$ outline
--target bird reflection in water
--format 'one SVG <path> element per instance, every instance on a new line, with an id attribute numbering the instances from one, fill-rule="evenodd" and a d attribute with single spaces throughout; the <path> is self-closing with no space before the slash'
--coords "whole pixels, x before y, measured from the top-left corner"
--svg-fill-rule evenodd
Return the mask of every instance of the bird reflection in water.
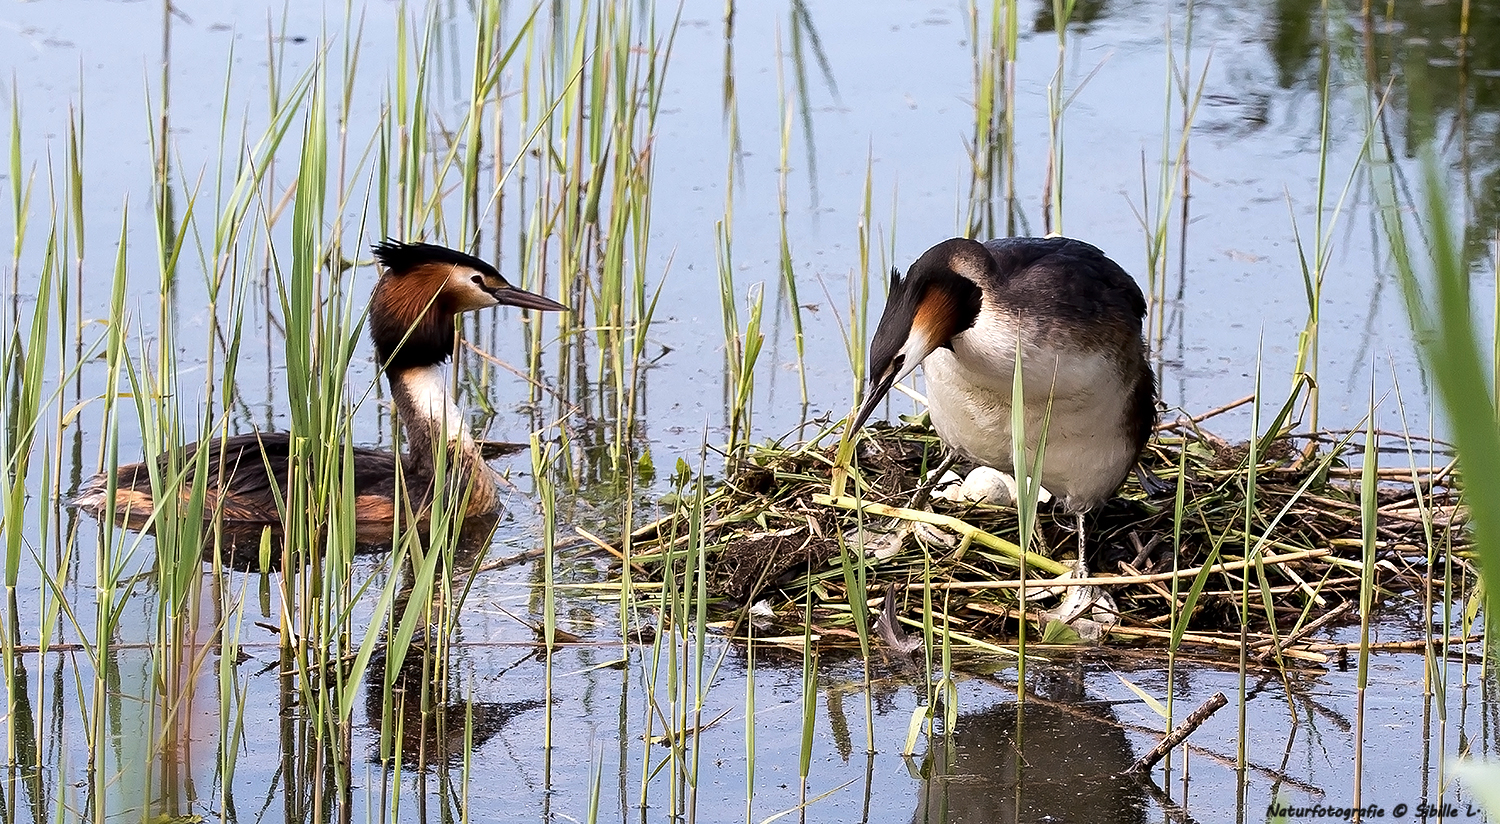
<path id="1" fill-rule="evenodd" d="M 1135 759 L 1123 729 L 1108 706 L 1091 706 L 1083 699 L 1080 677 L 1065 677 L 1059 694 L 998 704 L 971 714 L 960 714 L 954 732 L 934 736 L 921 768 L 923 779 L 913 824 L 989 824 L 1044 821 L 1056 824 L 1145 824 L 1148 801 L 1147 790 L 1134 778 L 1119 776 Z"/>
<path id="2" fill-rule="evenodd" d="M 466 518 L 450 551 L 441 560 L 429 592 L 417 587 L 419 577 L 410 564 L 403 564 L 401 588 L 395 599 L 392 627 L 399 626 L 409 610 L 417 610 L 415 631 L 403 655 L 397 660 L 384 637 L 375 653 L 364 683 L 367 724 L 398 737 L 402 764 L 419 770 L 460 765 L 466 753 L 480 748 L 516 717 L 544 706 L 538 699 L 497 702 L 474 699 L 473 692 L 452 676 L 452 657 L 462 649 L 461 628 L 455 620 L 459 604 L 448 600 L 467 591 L 469 577 L 479 571 L 494 530 L 497 515 Z M 381 761 L 381 747 L 377 746 L 371 760 Z"/>

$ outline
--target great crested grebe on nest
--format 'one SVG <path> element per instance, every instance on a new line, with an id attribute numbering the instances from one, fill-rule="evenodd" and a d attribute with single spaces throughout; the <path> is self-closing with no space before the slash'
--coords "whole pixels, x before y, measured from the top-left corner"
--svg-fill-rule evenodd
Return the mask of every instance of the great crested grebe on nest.
<path id="1" fill-rule="evenodd" d="M 466 497 L 464 516 L 492 515 L 499 509 L 498 479 L 467 430 L 462 413 L 447 391 L 444 364 L 455 352 L 455 319 L 458 314 L 501 304 L 537 310 L 567 310 L 561 303 L 511 286 L 492 265 L 476 257 L 438 245 L 387 240 L 372 248 L 383 270 L 370 298 L 369 325 L 379 362 L 384 365 L 397 417 L 404 427 L 407 452 L 401 456 L 379 449 L 353 448 L 352 463 L 356 533 L 360 541 L 388 542 L 396 516 L 407 517 L 407 507 L 421 519 L 433 498 L 439 465 L 446 466 L 447 488 Z M 202 510 L 206 519 L 219 518 L 227 530 L 257 530 L 282 523 L 277 500 L 286 500 L 293 460 L 289 432 L 259 432 L 198 442 L 183 447 L 180 458 L 187 471 L 179 483 L 179 507 L 188 503 L 200 450 L 207 450 L 205 465 L 214 475 L 208 479 Z M 110 476 L 102 472 L 85 483 L 72 503 L 75 507 L 134 529 L 146 528 L 159 504 L 153 497 L 149 465 L 137 463 L 120 467 L 113 476 L 115 493 L 109 497 Z M 398 468 L 407 499 L 398 505 Z"/>
<path id="2" fill-rule="evenodd" d="M 912 265 L 903 279 L 893 271 L 888 300 L 870 346 L 869 389 L 850 427 L 859 429 L 895 383 L 923 365 L 932 425 L 944 443 L 967 461 L 1004 472 L 1013 472 L 1012 403 L 1017 353 L 1021 357 L 1026 460 L 1032 464 L 1046 432 L 1039 480 L 1077 520 L 1080 561 L 1084 560 L 1084 514 L 1110 499 L 1136 465 L 1157 420 L 1155 377 L 1149 365 L 1141 326 L 1148 306 L 1136 281 L 1098 248 L 1082 241 L 1060 237 L 1018 237 L 985 241 L 954 238 L 933 246 Z M 1142 472 L 1142 484 L 1153 490 L 1161 481 Z"/>

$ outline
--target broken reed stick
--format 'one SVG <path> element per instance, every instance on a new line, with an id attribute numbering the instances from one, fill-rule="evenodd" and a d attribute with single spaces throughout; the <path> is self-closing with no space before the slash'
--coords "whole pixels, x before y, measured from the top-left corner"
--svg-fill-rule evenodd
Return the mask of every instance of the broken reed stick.
<path id="1" fill-rule="evenodd" d="M 1410 640 L 1369 643 L 1366 648 L 1372 651 L 1411 651 L 1444 644 L 1451 646 L 1462 646 L 1484 642 L 1485 636 L 1479 633 L 1475 634 Z M 1360 642 L 1313 642 L 1282 649 L 1280 654 L 1284 657 L 1317 663 L 1326 663 L 1328 659 L 1327 652 L 1354 652 L 1361 648 Z M 1238 649 L 1243 645 L 1235 638 L 1189 633 L 1183 633 L 1182 642 L 1218 647 L 1226 649 Z M 1145 627 L 1121 625 L 1111 630 L 1111 634 L 1124 637 L 1133 636 L 1167 639 L 1173 634 L 1168 631 Z M 1263 637 L 1250 647 L 1258 650 L 1271 640 Z"/>
<path id="2" fill-rule="evenodd" d="M 1122 624 L 1109 629 L 1109 635 L 1125 638 L 1136 638 L 1171 639 L 1174 634 L 1168 631 Z M 1243 645 L 1238 639 L 1184 632 L 1180 639 L 1183 643 L 1237 650 Z M 1017 609 L 991 604 L 970 602 L 965 608 L 976 612 L 1013 619 L 1020 619 L 1022 615 Z M 1330 657 L 1322 652 L 1312 651 L 1305 647 L 1282 650 L 1283 657 L 1295 659 L 1314 664 L 1327 664 Z M 1036 612 L 1027 612 L 1024 617 L 1039 626 L 1044 625 L 1047 619 Z M 916 589 L 915 585 L 908 585 L 907 589 Z M 1259 643 L 1269 642 L 1263 638 Z M 914 626 L 919 625 L 912 620 Z"/>
<path id="3" fill-rule="evenodd" d="M 1028 588 L 1074 587 L 1081 586 L 1115 586 L 1157 583 L 1196 577 L 1204 568 L 1200 566 L 1172 572 L 1141 575 L 1113 576 L 1106 575 L 1083 578 L 1040 581 L 1031 579 L 1025 583 Z M 936 590 L 962 590 L 1017 589 L 1023 584 L 1018 580 L 1002 581 L 946 582 L 927 584 L 916 582 L 908 584 L 908 588 L 918 590 L 926 587 Z M 1264 557 L 1258 562 L 1268 567 L 1331 555 L 1332 550 L 1325 548 Z M 1210 574 L 1238 571 L 1257 565 L 1257 561 L 1234 561 L 1212 565 L 1209 569 Z M 1040 564 L 1028 562 L 1032 567 L 1041 568 Z M 865 504 L 866 509 L 870 511 L 871 504 Z M 941 518 L 946 516 L 931 516 Z"/>
<path id="4" fill-rule="evenodd" d="M 661 528 L 675 521 L 680 515 L 675 509 L 667 514 L 653 521 L 638 527 L 630 533 L 630 538 L 633 543 L 644 543 L 656 538 L 660 538 Z M 724 487 L 711 492 L 704 501 L 705 505 L 713 503 L 723 496 Z M 723 520 L 704 524 L 705 528 L 722 525 Z"/>
<path id="5" fill-rule="evenodd" d="M 1169 604 L 1168 612 L 1175 613 L 1181 609 L 1182 603 L 1165 587 L 1158 582 L 1151 582 L 1144 585 L 1153 593 Z M 1129 564 L 1121 561 L 1120 566 L 1128 575 L 1139 576 L 1144 574 Z"/>
<path id="6" fill-rule="evenodd" d="M 1251 648 L 1264 647 L 1264 650 L 1254 657 L 1256 661 L 1263 663 L 1290 648 L 1325 625 L 1349 612 L 1354 606 L 1352 600 L 1341 604 L 1328 611 L 1318 618 L 1278 641 L 1273 638 L 1256 642 Z"/>
<path id="7" fill-rule="evenodd" d="M 1431 484 L 1440 482 L 1448 477 L 1456 467 L 1456 463 L 1451 461 L 1443 465 L 1379 467 L 1375 472 L 1376 477 L 1383 480 L 1409 482 L 1414 476 L 1424 483 Z M 1365 471 L 1359 467 L 1331 467 L 1328 471 L 1329 478 L 1360 479 Z"/>
<path id="8" fill-rule="evenodd" d="M 1465 636 L 1433 637 L 1425 639 L 1369 643 L 1366 648 L 1372 651 L 1402 651 L 1423 649 L 1430 645 L 1438 645 L 1446 643 L 1451 646 L 1459 646 L 1483 642 L 1486 637 L 1482 634 L 1477 633 Z M 1334 651 L 1357 651 L 1362 647 L 1359 642 L 1343 643 L 1331 643 L 1306 644 L 1307 649 Z"/>
<path id="9" fill-rule="evenodd" d="M 1123 775 L 1138 775 L 1147 772 L 1169 752 L 1183 741 L 1212 715 L 1228 703 L 1227 697 L 1221 692 L 1217 692 L 1193 712 L 1154 747 L 1124 771 Z"/>
<path id="10" fill-rule="evenodd" d="M 575 526 L 573 531 L 587 543 L 609 554 L 622 564 L 626 561 L 624 553 L 600 537 L 581 527 Z M 632 558 L 631 565 L 638 574 L 648 575 L 649 571 L 641 564 Z"/>
<path id="11" fill-rule="evenodd" d="M 1199 424 L 1211 418 L 1252 402 L 1255 398 L 1255 394 L 1250 394 L 1239 399 L 1207 411 L 1199 415 L 1188 417 L 1180 416 L 1170 421 L 1164 421 L 1157 424 L 1155 428 L 1158 432 L 1167 431 L 1179 427 Z"/>
<path id="12" fill-rule="evenodd" d="M 1453 526 L 1467 521 L 1467 514 L 1456 506 L 1428 505 L 1426 514 L 1419 512 L 1414 513 L 1410 507 L 1394 508 L 1388 505 L 1377 509 L 1379 516 L 1420 525 L 1430 522 L 1435 526 Z M 1353 502 L 1348 502 L 1316 495 L 1309 494 L 1304 496 L 1305 500 L 1324 507 L 1355 513 L 1360 512 L 1360 504 Z"/>
<path id="13" fill-rule="evenodd" d="M 1230 638 L 1186 632 L 1181 635 L 1181 642 L 1227 649 L 1239 650 L 1243 644 L 1236 638 Z M 1144 627 L 1122 625 L 1111 629 L 1111 636 L 1128 637 L 1133 636 L 1168 640 L 1174 636 L 1170 631 Z M 1311 644 L 1303 648 L 1282 649 L 1281 656 L 1318 664 L 1326 664 L 1330 658 L 1324 653 L 1310 650 Z"/>

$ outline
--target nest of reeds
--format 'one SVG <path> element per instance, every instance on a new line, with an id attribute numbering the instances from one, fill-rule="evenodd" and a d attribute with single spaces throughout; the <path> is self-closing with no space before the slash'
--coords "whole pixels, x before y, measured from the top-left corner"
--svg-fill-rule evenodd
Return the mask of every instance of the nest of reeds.
<path id="1" fill-rule="evenodd" d="M 1439 444 L 1376 432 L 1376 451 L 1366 450 L 1367 432 L 1298 434 L 1283 431 L 1253 443 L 1232 443 L 1205 430 L 1203 416 L 1164 423 L 1142 457 L 1142 465 L 1166 483 L 1166 494 L 1150 498 L 1134 476 L 1086 521 L 1088 578 L 1054 585 L 1079 550 L 1073 515 L 1041 503 L 1029 552 L 1020 549 L 1018 512 L 1013 507 L 931 500 L 917 510 L 908 506 L 924 475 L 942 461 L 942 445 L 924 419 L 898 427 L 874 427 L 860 433 L 847 469 L 840 468 L 837 444 L 753 445 L 736 454 L 726 480 L 677 495 L 669 515 L 633 534 L 630 557 L 640 570 L 660 578 L 696 575 L 698 551 L 716 607 L 732 618 L 759 601 L 791 629 L 811 615 L 815 631 L 851 638 L 854 618 L 884 605 L 887 626 L 936 627 L 967 646 L 1014 645 L 1025 621 L 1028 643 L 1077 640 L 1058 626 L 1046 592 L 1089 585 L 1110 596 L 1107 644 L 1192 644 L 1234 653 L 1248 643 L 1250 658 L 1324 662 L 1341 644 L 1317 642 L 1323 628 L 1356 622 L 1362 587 L 1378 603 L 1399 597 L 1413 603 L 1442 598 L 1445 572 L 1468 581 L 1467 535 L 1450 459 Z"/>

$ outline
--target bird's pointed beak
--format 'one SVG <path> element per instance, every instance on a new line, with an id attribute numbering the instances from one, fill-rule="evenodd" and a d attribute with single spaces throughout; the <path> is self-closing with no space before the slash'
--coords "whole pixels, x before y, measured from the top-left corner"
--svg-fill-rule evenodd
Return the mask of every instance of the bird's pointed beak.
<path id="1" fill-rule="evenodd" d="M 878 379 L 872 380 L 859 410 L 848 427 L 848 431 L 851 435 L 859 430 L 865 423 L 876 407 L 886 396 L 894 384 L 897 376 L 895 369 L 888 368 Z"/>
<path id="2" fill-rule="evenodd" d="M 500 305 L 515 306 L 521 308 L 545 311 L 568 311 L 568 307 L 556 301 L 541 295 L 513 287 L 507 286 L 490 292 Z"/>

